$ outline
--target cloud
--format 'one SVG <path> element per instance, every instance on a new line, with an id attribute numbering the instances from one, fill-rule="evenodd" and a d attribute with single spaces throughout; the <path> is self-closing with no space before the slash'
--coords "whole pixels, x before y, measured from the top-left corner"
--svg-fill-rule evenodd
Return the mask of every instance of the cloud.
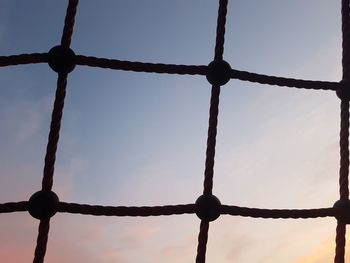
<path id="1" fill-rule="evenodd" d="M 41 129 L 47 124 L 52 105 L 51 98 L 45 97 L 34 101 L 26 100 L 20 100 L 12 101 L 12 103 L 4 103 L 1 108 L 0 115 L 0 121 L 3 127 L 2 132 L 2 140 L 5 140 L 1 143 L 9 142 L 13 143 L 24 143 L 30 141 L 35 136 L 43 134 Z"/>
<path id="2" fill-rule="evenodd" d="M 184 235 L 180 238 L 178 238 L 177 242 L 163 247 L 160 251 L 162 258 L 167 259 L 168 259 L 168 262 L 185 262 L 194 260 L 194 259 L 196 255 L 197 243 L 197 235 L 188 235 L 184 233 Z"/>
<path id="3" fill-rule="evenodd" d="M 14 201 L 18 198 L 22 200 L 29 197 L 40 185 L 40 179 L 42 175 L 42 168 L 44 156 L 44 145 L 47 135 L 44 138 L 43 136 L 48 128 L 48 120 L 50 109 L 50 100 L 45 97 L 35 100 L 13 99 L 12 103 L 7 102 L 0 105 L 0 123 L 2 128 L 0 134 L 0 158 L 1 170 L 0 175 L 2 182 L 0 188 L 1 190 L 2 200 Z M 8 200 L 11 198 L 17 198 L 14 200 Z"/>
<path id="4" fill-rule="evenodd" d="M 338 100 L 325 94 L 317 96 L 307 96 L 310 92 L 297 93 L 290 91 L 276 92 L 269 91 L 253 99 L 251 103 L 257 107 L 253 110 L 248 106 L 250 114 L 246 116 L 248 124 L 241 122 L 232 123 L 232 117 L 225 117 L 218 139 L 218 147 L 215 183 L 216 191 L 228 201 L 234 201 L 256 206 L 260 205 L 277 206 L 295 206 L 300 204 L 316 189 L 321 192 L 326 188 L 331 189 L 327 184 L 337 176 L 338 156 L 337 144 L 338 140 Z M 317 205 L 316 200 L 311 200 L 310 205 L 304 202 L 303 206 Z M 223 105 L 225 111 L 232 111 L 231 106 Z M 334 197 L 328 195 L 331 205 Z M 318 205 L 324 205 L 324 199 Z M 275 93 L 275 99 L 271 100 Z"/>
<path id="5" fill-rule="evenodd" d="M 34 253 L 34 249 L 36 237 L 36 225 L 34 220 L 31 220 L 29 216 L 24 212 L 19 213 L 1 214 L 0 235 L 1 235 L 0 244 L 1 249 L 0 252 L 0 257 L 2 262 L 13 263 L 24 263 L 32 260 Z"/>
<path id="6" fill-rule="evenodd" d="M 313 248 L 313 250 L 308 255 L 303 257 L 295 262 L 296 263 L 327 263 L 332 262 L 334 258 L 335 252 L 334 238 L 333 237 L 322 241 L 324 242 L 322 242 L 318 247 Z"/>
<path id="7" fill-rule="evenodd" d="M 335 232 L 334 230 L 334 234 L 326 236 L 320 240 L 316 246 L 312 247 L 312 249 L 306 254 L 295 261 L 292 263 L 327 263 L 332 262 L 334 261 L 335 251 Z M 350 260 L 350 251 L 346 247 L 345 252 L 345 260 L 346 262 Z M 346 240 L 350 240 L 350 235 L 348 232 L 346 235 Z"/>

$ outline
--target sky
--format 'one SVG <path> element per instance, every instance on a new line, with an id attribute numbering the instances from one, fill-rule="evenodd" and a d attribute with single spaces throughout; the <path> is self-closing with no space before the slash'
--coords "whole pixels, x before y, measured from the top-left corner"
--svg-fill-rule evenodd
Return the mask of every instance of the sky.
<path id="1" fill-rule="evenodd" d="M 69 76 L 67 93 L 57 157 L 53 189 L 62 201 L 106 205 L 157 205 L 193 203 L 202 192 L 209 105 L 211 87 L 203 76 L 182 76 L 127 72 L 77 66 Z M 232 80 L 221 91 L 213 193 L 225 204 L 266 208 L 309 208 L 330 207 L 338 198 L 339 134 L 339 101 L 334 92 L 291 89 Z M 235 69 L 280 76 L 317 80 L 339 81 L 341 77 L 341 46 L 340 1 L 316 0 L 267 0 L 263 1 L 229 0 L 224 58 Z M 77 54 L 134 61 L 197 65 L 207 65 L 213 59 L 218 0 L 196 0 L 102 1 L 86 0 L 79 3 L 71 47 Z M 46 262 L 99 262 L 108 263 L 195 262 L 199 219 L 194 215 L 184 215 L 142 218 L 99 217 L 65 214 L 56 214 L 51 223 Z M 57 75 L 45 64 L 4 67 L 0 69 L 1 94 L 0 99 L 0 202 L 28 200 L 32 193 L 40 189 L 48 133 Z M 330 263 L 333 258 L 336 220 L 332 218 L 296 220 L 255 219 L 229 216 L 222 216 L 210 225 L 206 262 L 267 263 Z M 0 55 L 45 52 L 60 43 L 67 1 L 41 0 L 24 1 L 2 0 L 0 11 Z M 31 262 L 34 253 L 38 222 L 25 212 L 0 215 L 0 258 L 7 263 Z"/>

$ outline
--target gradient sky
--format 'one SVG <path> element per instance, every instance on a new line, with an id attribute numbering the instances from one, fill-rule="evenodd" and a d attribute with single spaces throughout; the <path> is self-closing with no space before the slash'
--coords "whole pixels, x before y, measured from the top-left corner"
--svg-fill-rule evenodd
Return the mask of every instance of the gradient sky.
<path id="1" fill-rule="evenodd" d="M 165 75 L 116 71 L 78 66 L 69 77 L 54 183 L 54 190 L 62 201 L 107 205 L 156 205 L 193 203 L 202 191 L 210 91 L 210 86 L 204 77 Z M 312 91 L 282 88 L 231 80 L 222 90 L 221 96 L 214 183 L 214 193 L 222 203 L 243 206 L 274 208 L 307 208 L 330 207 L 338 198 L 338 165 L 339 100 L 332 91 Z M 340 1 L 318 0 L 264 0 L 231 0 L 228 7 L 224 58 L 236 69 L 281 76 L 309 79 L 337 81 L 341 79 Z M 79 3 L 71 48 L 78 54 L 135 61 L 201 65 L 207 65 L 213 58 L 218 0 L 196 0 L 100 1 L 86 0 Z M 141 218 L 114 218 L 58 214 L 52 220 L 46 262 L 92 262 L 115 263 L 194 262 L 200 221 L 195 215 Z M 0 100 L 0 202 L 28 200 L 32 193 L 40 189 L 46 144 L 57 75 L 45 64 L 0 68 L 1 93 Z M 335 219 L 275 220 L 222 216 L 210 226 L 206 262 L 267 263 L 330 263 L 334 257 Z M 60 42 L 67 1 L 38 1 L 2 0 L 0 6 L 0 55 L 45 52 Z M 0 258 L 7 263 L 30 262 L 33 258 L 38 222 L 25 213 L 0 214 Z"/>

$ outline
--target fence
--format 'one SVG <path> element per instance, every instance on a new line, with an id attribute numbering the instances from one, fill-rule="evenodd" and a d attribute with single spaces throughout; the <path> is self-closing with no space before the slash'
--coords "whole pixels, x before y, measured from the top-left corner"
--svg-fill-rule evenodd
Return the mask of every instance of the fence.
<path id="1" fill-rule="evenodd" d="M 342 56 L 343 77 L 341 82 L 314 81 L 270 76 L 232 69 L 230 65 L 223 59 L 224 51 L 225 28 L 228 0 L 219 0 L 214 60 L 208 65 L 180 65 L 147 63 L 124 61 L 113 59 L 99 58 L 81 55 L 76 55 L 70 46 L 78 0 L 69 0 L 61 41 L 60 45 L 54 47 L 47 53 L 26 54 L 7 56 L 0 56 L 0 67 L 4 66 L 38 63 L 47 63 L 58 75 L 57 86 L 43 171 L 42 189 L 32 195 L 28 201 L 13 202 L 0 204 L 0 213 L 8 213 L 20 211 L 28 211 L 32 216 L 40 221 L 36 248 L 33 263 L 39 263 L 44 261 L 49 232 L 50 220 L 56 213 L 77 213 L 85 215 L 124 216 L 153 216 L 183 214 L 196 214 L 200 220 L 200 231 L 198 237 L 196 263 L 205 263 L 206 247 L 208 236 L 209 224 L 223 214 L 237 216 L 263 218 L 302 218 L 335 217 L 337 221 L 336 236 L 335 263 L 344 263 L 346 225 L 350 223 L 350 208 L 348 179 L 349 169 L 349 125 L 350 77 L 350 0 L 342 0 Z M 77 65 L 81 65 L 127 71 L 206 76 L 208 82 L 212 85 L 204 178 L 203 194 L 192 204 L 145 207 L 102 206 L 62 202 L 52 190 L 56 155 L 67 84 L 67 77 Z M 340 99 L 341 118 L 340 129 L 340 159 L 339 182 L 340 199 L 335 202 L 334 207 L 314 209 L 263 209 L 251 208 L 222 204 L 213 193 L 213 180 L 220 88 L 231 79 L 236 79 L 264 84 L 297 88 L 335 91 Z"/>

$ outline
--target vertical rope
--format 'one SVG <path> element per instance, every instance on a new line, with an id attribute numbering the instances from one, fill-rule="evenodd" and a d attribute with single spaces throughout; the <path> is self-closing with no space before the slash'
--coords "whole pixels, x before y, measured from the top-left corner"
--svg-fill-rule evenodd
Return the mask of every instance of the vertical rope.
<path id="1" fill-rule="evenodd" d="M 53 184 L 53 179 L 55 162 L 62 117 L 67 84 L 67 74 L 58 74 L 57 85 L 54 104 L 51 121 L 47 147 L 46 151 L 44 169 L 43 173 L 42 188 L 43 191 L 51 191 Z M 44 219 L 40 221 L 36 248 L 33 263 L 43 263 L 46 251 L 50 223 L 50 219 Z M 65 49 L 70 47 L 78 0 L 70 0 L 67 9 L 61 43 L 61 44 Z"/>
<path id="2" fill-rule="evenodd" d="M 215 55 L 215 60 L 222 60 L 223 56 L 224 48 L 224 43 L 226 18 L 228 1 L 226 0 L 220 0 L 219 4 L 218 15 L 217 23 L 216 36 Z"/>
<path id="3" fill-rule="evenodd" d="M 63 32 L 61 40 L 61 46 L 66 47 L 64 48 L 69 48 L 71 43 L 71 39 L 73 31 L 75 20 L 75 18 L 77 7 L 79 0 L 69 0 L 69 3 L 67 8 L 64 26 Z"/>
<path id="4" fill-rule="evenodd" d="M 349 196 L 349 189 L 348 185 L 349 185 L 348 179 L 349 171 L 349 102 L 342 100 L 341 103 L 341 107 L 340 130 L 340 166 L 339 175 L 340 195 L 340 199 L 347 200 Z"/>
<path id="5" fill-rule="evenodd" d="M 348 179 L 349 171 L 349 102 L 343 100 L 341 101 L 340 138 L 340 161 L 339 180 L 339 184 L 340 200 L 348 200 L 349 196 L 349 183 Z M 346 240 L 345 236 L 346 232 L 346 225 L 338 220 L 338 223 L 336 233 L 336 248 L 335 263 L 344 263 L 345 255 L 345 248 Z"/>
<path id="6" fill-rule="evenodd" d="M 49 229 L 50 225 L 50 219 L 44 219 L 46 220 L 41 220 L 39 226 L 37 241 L 33 263 L 43 263 L 46 251 L 47 244 L 48 238 Z"/>
<path id="7" fill-rule="evenodd" d="M 60 129 L 65 97 L 66 93 L 67 79 L 67 74 L 59 74 L 58 76 L 56 94 L 52 116 L 49 135 L 48 143 L 46 151 L 44 171 L 44 175 L 42 183 L 42 190 L 48 191 L 52 189 L 53 182 L 54 168 L 55 162 Z M 69 48 L 71 42 L 71 38 L 73 31 L 78 0 L 70 0 L 67 8 L 63 32 L 61 40 L 61 45 L 64 47 Z"/>
<path id="8" fill-rule="evenodd" d="M 206 156 L 204 178 L 204 187 L 203 194 L 212 194 L 214 168 L 215 152 L 217 129 L 219 106 L 220 86 L 214 86 L 213 84 L 211 92 L 210 108 L 209 113 L 209 122 L 207 142 Z M 217 60 L 223 60 L 225 28 L 226 20 L 227 8 L 228 0 L 220 0 L 219 3 L 216 36 L 215 52 L 214 59 Z M 206 247 L 208 238 L 209 222 L 202 220 L 200 226 L 200 231 L 198 237 L 198 245 L 197 250 L 196 263 L 205 263 L 206 251 Z"/>
<path id="9" fill-rule="evenodd" d="M 336 247 L 334 263 L 344 263 L 345 257 L 345 244 L 346 240 L 345 239 L 346 229 L 346 225 L 342 223 L 338 222 L 336 230 Z"/>
<path id="10" fill-rule="evenodd" d="M 209 122 L 207 142 L 206 156 L 204 177 L 204 187 L 203 194 L 212 194 L 213 180 L 214 167 L 215 151 L 218 119 L 219 105 L 220 86 L 212 86 L 209 116 Z M 220 0 L 219 5 L 217 24 L 217 30 L 215 50 L 215 59 L 222 59 L 223 55 L 224 45 L 224 40 L 225 28 L 227 9 L 227 0 Z"/>
<path id="11" fill-rule="evenodd" d="M 212 194 L 213 182 L 214 164 L 215 154 L 215 150 L 217 130 L 218 116 L 219 108 L 219 104 L 220 86 L 212 86 L 209 116 L 209 123 L 207 143 L 206 156 L 205 168 L 204 177 L 204 187 L 203 194 Z"/>
<path id="12" fill-rule="evenodd" d="M 200 231 L 198 237 L 198 243 L 197 250 L 196 263 L 205 263 L 206 251 L 206 247 L 208 238 L 209 222 L 205 221 L 202 220 L 200 226 Z"/>
<path id="13" fill-rule="evenodd" d="M 57 87 L 55 99 L 51 122 L 49 135 L 45 158 L 44 173 L 42 184 L 42 190 L 46 191 L 50 191 L 52 189 L 53 183 L 54 168 L 56 156 L 57 147 L 59 136 L 60 129 L 65 97 L 66 93 L 67 79 L 67 74 L 63 75 L 59 75 L 57 82 Z"/>
<path id="14" fill-rule="evenodd" d="M 340 130 L 340 161 L 339 180 L 339 184 L 340 200 L 348 200 L 349 196 L 349 184 L 348 180 L 349 170 L 349 102 L 342 99 L 340 109 L 341 107 Z M 342 65 L 343 73 L 342 80 L 350 80 L 350 0 L 342 0 L 341 4 L 342 26 Z M 336 252 L 334 262 L 337 263 L 344 263 L 345 258 L 346 230 L 346 225 L 338 220 L 336 232 Z"/>

